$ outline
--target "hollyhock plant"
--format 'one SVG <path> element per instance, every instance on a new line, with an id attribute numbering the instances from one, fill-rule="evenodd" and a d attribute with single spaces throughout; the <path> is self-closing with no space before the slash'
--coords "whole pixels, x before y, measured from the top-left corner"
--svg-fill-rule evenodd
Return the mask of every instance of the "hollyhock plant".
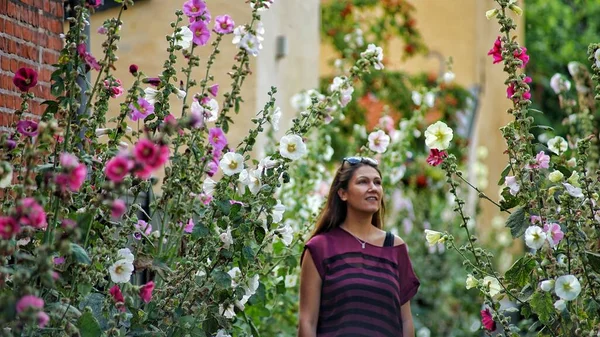
<path id="1" fill-rule="evenodd" d="M 152 299 L 152 293 L 154 289 L 155 285 L 153 281 L 149 281 L 149 282 L 140 287 L 139 293 L 140 297 L 145 303 L 149 303 Z"/>
<path id="2" fill-rule="evenodd" d="M 582 289 L 579 281 L 576 276 L 572 275 L 564 275 L 557 278 L 555 282 L 555 291 L 557 296 L 561 299 L 567 301 L 572 301 L 576 299 L 579 295 Z"/>
<path id="3" fill-rule="evenodd" d="M 115 284 L 114 286 L 110 288 L 109 293 L 111 296 L 114 302 L 118 303 L 120 302 L 124 303 L 124 301 L 125 301 L 122 293 L 121 290 L 118 285 Z"/>
<path id="4" fill-rule="evenodd" d="M 546 155 L 543 151 L 541 151 L 536 155 L 535 159 L 536 161 L 534 164 L 526 166 L 530 169 L 545 169 L 549 168 L 550 160 L 550 156 Z"/>
<path id="5" fill-rule="evenodd" d="M 522 61 L 520 68 L 525 68 L 525 67 L 529 61 L 530 57 L 526 54 L 527 50 L 525 47 L 521 47 L 520 51 L 515 51 L 514 54 L 515 58 L 516 58 Z"/>
<path id="6" fill-rule="evenodd" d="M 109 272 L 112 282 L 117 283 L 128 283 L 134 270 L 133 262 L 125 259 L 122 259 L 117 261 L 109 267 Z"/>
<path id="7" fill-rule="evenodd" d="M 137 104 L 131 103 L 129 107 L 130 109 L 130 113 L 129 115 L 132 121 L 142 120 L 154 113 L 154 105 L 152 104 L 144 98 L 141 97 L 137 99 Z"/>
<path id="8" fill-rule="evenodd" d="M 559 136 L 557 136 L 548 140 L 547 144 L 550 151 L 554 152 L 555 154 L 560 155 L 564 153 L 568 150 L 568 145 L 567 141 L 563 138 Z"/>
<path id="9" fill-rule="evenodd" d="M 79 190 L 86 178 L 87 174 L 87 167 L 83 164 L 78 161 L 77 157 L 71 154 L 67 153 L 62 153 L 59 160 L 64 172 L 57 175 L 55 181 L 59 186 L 62 191 L 69 190 L 72 192 L 75 192 Z"/>
<path id="10" fill-rule="evenodd" d="M 38 123 L 34 121 L 28 120 L 21 120 L 17 123 L 16 127 L 17 131 L 21 134 L 25 136 L 32 137 L 34 137 L 38 135 Z"/>
<path id="11" fill-rule="evenodd" d="M 515 82 L 511 82 L 509 86 L 507 88 L 507 98 L 508 98 L 515 100 L 517 99 L 512 97 L 516 92 Z M 531 99 L 531 94 L 529 90 L 528 90 L 523 93 L 522 98 L 522 99 L 527 100 Z M 527 76 L 528 77 L 525 77 L 523 81 L 528 84 L 532 82 L 532 81 L 531 77 Z"/>
<path id="12" fill-rule="evenodd" d="M 546 240 L 546 234 L 541 227 L 537 226 L 529 226 L 525 232 L 525 241 L 527 246 L 532 249 L 537 250 L 541 248 Z"/>
<path id="13" fill-rule="evenodd" d="M 220 15 L 215 18 L 215 22 L 214 31 L 219 34 L 223 34 L 224 35 L 233 33 L 235 26 L 235 24 L 232 18 L 228 15 Z"/>
<path id="14" fill-rule="evenodd" d="M 117 79 L 113 81 L 107 80 L 103 81 L 105 90 L 108 92 L 111 98 L 117 98 L 121 96 L 125 91 L 125 90 L 122 86 L 122 82 Z"/>
<path id="15" fill-rule="evenodd" d="M 35 70 L 31 68 L 27 68 L 23 67 L 23 68 L 18 69 L 13 78 L 14 85 L 18 87 L 22 92 L 27 92 L 37 84 L 38 74 Z"/>
<path id="16" fill-rule="evenodd" d="M 520 190 L 520 185 L 519 185 L 515 176 L 506 176 L 505 179 L 505 183 L 509 189 L 509 193 L 515 197 Z"/>
<path id="17" fill-rule="evenodd" d="M 175 45 L 179 46 L 183 49 L 188 49 L 191 45 L 194 38 L 194 34 L 190 29 L 190 28 L 186 26 L 182 26 L 181 28 L 180 26 L 180 30 L 178 33 L 174 33 L 173 37 L 175 41 Z"/>
<path id="18" fill-rule="evenodd" d="M 204 21 L 196 21 L 190 25 L 190 29 L 193 34 L 193 43 L 200 46 L 205 46 L 210 38 L 211 32 L 207 25 Z"/>
<path id="19" fill-rule="evenodd" d="M 87 48 L 85 44 L 80 44 L 77 46 L 77 50 L 79 55 L 91 69 L 93 69 L 97 71 L 101 70 L 101 66 L 100 65 L 96 59 L 91 53 L 87 52 Z"/>
<path id="20" fill-rule="evenodd" d="M 133 151 L 134 157 L 137 162 L 152 169 L 156 169 L 160 167 L 168 161 L 170 153 L 168 146 L 164 145 L 156 144 L 150 139 L 140 139 L 136 144 Z"/>
<path id="21" fill-rule="evenodd" d="M 219 165 L 225 175 L 230 176 L 241 172 L 244 168 L 244 159 L 242 155 L 238 153 L 234 152 L 227 152 L 220 161 Z"/>

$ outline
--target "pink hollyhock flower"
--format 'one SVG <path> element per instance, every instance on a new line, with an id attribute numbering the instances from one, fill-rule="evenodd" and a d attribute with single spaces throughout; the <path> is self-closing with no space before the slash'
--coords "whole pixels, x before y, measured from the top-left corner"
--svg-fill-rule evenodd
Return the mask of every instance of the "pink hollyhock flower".
<path id="1" fill-rule="evenodd" d="M 149 102 L 142 97 L 137 99 L 137 105 L 132 103 L 131 103 L 129 107 L 131 111 L 130 112 L 130 117 L 132 121 L 136 121 L 140 119 L 144 119 L 150 115 L 154 113 L 154 106 Z"/>
<path id="2" fill-rule="evenodd" d="M 112 202 L 111 209 L 111 216 L 116 219 L 119 218 L 125 213 L 126 209 L 126 205 L 124 201 L 119 199 L 117 199 Z"/>
<path id="3" fill-rule="evenodd" d="M 45 312 L 41 311 L 37 313 L 37 317 L 38 327 L 41 328 L 45 327 L 49 321 L 49 317 Z"/>
<path id="4" fill-rule="evenodd" d="M 30 226 L 36 228 L 43 229 L 47 227 L 46 218 L 46 214 L 42 206 L 40 206 L 34 198 L 25 198 L 19 202 L 16 208 L 16 214 L 17 222 L 22 226 Z"/>
<path id="5" fill-rule="evenodd" d="M 75 155 L 67 153 L 61 153 L 59 157 L 59 162 L 62 167 L 67 169 L 71 169 L 77 167 L 79 163 L 78 159 Z"/>
<path id="6" fill-rule="evenodd" d="M 149 281 L 149 282 L 140 287 L 140 289 L 139 293 L 140 297 L 145 303 L 149 303 L 152 299 L 152 293 L 154 289 L 155 285 L 153 281 Z"/>
<path id="7" fill-rule="evenodd" d="M 243 207 L 244 205 L 244 203 L 240 201 L 235 200 L 231 199 L 233 200 L 229 200 L 230 205 L 234 205 L 237 204 Z"/>
<path id="8" fill-rule="evenodd" d="M 447 154 L 445 151 L 441 151 L 437 149 L 430 149 L 430 153 L 426 161 L 429 165 L 436 166 L 437 166 L 442 163 L 447 156 Z"/>
<path id="9" fill-rule="evenodd" d="M 520 68 L 525 68 L 525 67 L 529 61 L 530 57 L 526 54 L 527 50 L 525 47 L 521 47 L 521 49 L 520 51 L 516 51 L 514 52 L 514 56 L 518 59 L 522 61 L 522 66 L 521 64 Z"/>
<path id="10" fill-rule="evenodd" d="M 499 63 L 503 60 L 502 53 L 502 44 L 500 36 L 498 36 L 493 46 L 489 51 L 487 55 L 491 55 L 493 58 L 493 64 Z"/>
<path id="11" fill-rule="evenodd" d="M 531 215 L 530 220 L 530 221 L 532 224 L 541 223 L 541 217 L 536 215 Z"/>
<path id="12" fill-rule="evenodd" d="M 21 120 L 17 123 L 16 128 L 18 132 L 25 136 L 34 137 L 38 135 L 38 123 L 34 121 L 28 120 Z"/>
<path id="13" fill-rule="evenodd" d="M 63 257 L 56 257 L 53 259 L 53 263 L 56 265 L 60 265 L 64 263 L 65 262 L 65 258 Z"/>
<path id="14" fill-rule="evenodd" d="M 227 145 L 228 143 L 225 135 L 222 129 L 218 127 L 214 127 L 209 130 L 209 134 L 208 139 L 210 144 L 213 148 L 216 151 L 220 151 L 224 149 Z"/>
<path id="15" fill-rule="evenodd" d="M 197 45 L 202 46 L 206 45 L 209 39 L 211 34 L 210 30 L 207 25 L 204 21 L 196 21 L 189 26 L 193 34 L 193 43 Z"/>
<path id="16" fill-rule="evenodd" d="M 116 183 L 121 182 L 124 178 L 134 166 L 133 162 L 127 157 L 123 156 L 116 156 L 107 162 L 104 171 L 105 174 L 108 179 Z"/>
<path id="17" fill-rule="evenodd" d="M 549 168 L 550 156 L 546 155 L 543 151 L 540 151 L 536 156 L 536 163 L 532 165 L 530 165 L 527 167 L 531 169 L 542 168 Z"/>
<path id="18" fill-rule="evenodd" d="M 69 180 L 68 182 L 68 186 L 71 191 L 74 192 L 78 191 L 81 187 L 86 178 L 87 174 L 87 167 L 83 164 L 79 164 L 75 169 L 71 171 L 71 175 Z"/>
<path id="19" fill-rule="evenodd" d="M 76 156 L 68 153 L 61 153 L 59 161 L 62 168 L 66 170 L 62 173 L 56 176 L 55 182 L 59 185 L 62 191 L 64 191 L 68 188 L 70 191 L 74 192 L 78 191 L 85 180 L 87 173 L 87 168 L 84 164 L 80 164 Z"/>
<path id="20" fill-rule="evenodd" d="M 39 309 L 43 309 L 44 303 L 43 299 L 33 295 L 25 295 L 18 301 L 16 305 L 16 309 L 17 313 L 21 313 L 29 308 Z"/>
<path id="21" fill-rule="evenodd" d="M 6 216 L 0 216 L 0 237 L 6 240 L 7 240 L 11 239 L 14 235 L 19 233 L 20 231 L 20 227 L 16 220 L 12 217 Z"/>
<path id="22" fill-rule="evenodd" d="M 104 26 L 100 26 L 97 30 L 97 33 L 102 35 L 106 35 L 108 33 L 108 29 L 105 27 Z"/>
<path id="23" fill-rule="evenodd" d="M 102 0 L 86 0 L 86 5 L 96 8 L 102 5 Z"/>
<path id="24" fill-rule="evenodd" d="M 516 90 L 515 84 L 513 81 L 507 88 L 507 98 L 513 99 L 511 97 L 515 94 Z M 522 95 L 522 99 L 527 100 L 531 99 L 531 94 L 529 90 L 526 90 Z M 525 83 L 531 83 L 532 81 L 531 77 L 527 76 L 524 80 Z"/>
<path id="25" fill-rule="evenodd" d="M 122 95 L 125 91 L 120 80 L 117 79 L 113 82 L 106 80 L 104 82 L 104 86 L 106 90 L 110 92 L 110 97 L 115 98 L 116 98 Z"/>
<path id="26" fill-rule="evenodd" d="M 208 92 L 214 97 L 216 97 L 218 94 L 219 88 L 219 84 L 214 84 L 208 88 Z"/>
<path id="27" fill-rule="evenodd" d="M 94 56 L 87 52 L 85 44 L 79 44 L 77 48 L 78 53 L 84 60 L 89 67 L 97 71 L 98 71 L 102 68 L 101 67 L 97 61 Z"/>
<path id="28" fill-rule="evenodd" d="M 206 8 L 206 4 L 204 0 L 189 0 L 184 3 L 183 7 L 183 11 L 186 16 L 191 17 L 196 17 L 200 16 L 205 12 Z"/>
<path id="29" fill-rule="evenodd" d="M 229 15 L 222 15 L 215 18 L 215 22 L 214 31 L 219 34 L 229 34 L 233 32 L 235 27 L 235 23 Z"/>
<path id="30" fill-rule="evenodd" d="M 192 233 L 194 228 L 195 224 L 192 218 L 190 218 L 187 223 L 184 227 L 184 232 L 187 233 Z"/>
<path id="31" fill-rule="evenodd" d="M 206 172 L 209 177 L 211 177 L 215 175 L 218 171 L 219 167 L 219 159 L 216 159 L 216 157 L 213 157 L 211 161 L 209 163 L 208 162 L 206 167 L 207 171 Z"/>
<path id="32" fill-rule="evenodd" d="M 551 223 L 547 224 L 544 224 L 543 229 L 549 242 L 551 247 L 555 248 L 564 237 L 564 233 L 563 233 L 559 224 L 555 223 Z"/>
<path id="33" fill-rule="evenodd" d="M 491 331 L 495 331 L 496 329 L 496 324 L 488 307 L 485 310 L 481 310 L 482 324 L 486 330 Z"/>
<path id="34" fill-rule="evenodd" d="M 148 139 L 142 139 L 135 145 L 134 150 L 134 155 L 137 161 L 145 166 L 153 169 L 157 169 L 168 161 L 170 152 L 168 146 L 164 145 L 159 145 Z"/>
<path id="35" fill-rule="evenodd" d="M 114 301 L 118 303 L 119 302 L 123 302 L 124 304 L 124 298 L 122 293 L 118 285 L 114 285 L 114 286 L 110 288 L 109 293 Z"/>
<path id="36" fill-rule="evenodd" d="M 134 225 L 137 231 L 134 234 L 134 238 L 139 241 L 142 237 L 140 233 L 144 233 L 147 236 L 151 234 L 152 230 L 152 225 L 143 220 L 138 220 L 137 224 Z"/>
<path id="37" fill-rule="evenodd" d="M 18 69 L 13 78 L 14 85 L 18 87 L 22 92 L 27 92 L 37 84 L 38 74 L 35 70 L 31 68 L 27 68 L 23 67 L 23 68 Z"/>
<path id="38" fill-rule="evenodd" d="M 205 205 L 209 205 L 212 200 L 212 196 L 210 195 L 204 194 L 206 193 L 200 193 L 202 194 L 198 195 L 198 199 Z"/>

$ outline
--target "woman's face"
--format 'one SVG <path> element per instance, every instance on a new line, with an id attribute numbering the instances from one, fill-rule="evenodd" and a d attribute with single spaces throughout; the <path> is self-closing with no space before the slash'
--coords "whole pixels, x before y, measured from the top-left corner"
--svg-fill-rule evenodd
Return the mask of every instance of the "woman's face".
<path id="1" fill-rule="evenodd" d="M 363 212 L 375 213 L 380 209 L 383 191 L 382 186 L 382 180 L 377 170 L 369 165 L 364 165 L 358 168 L 357 168 L 349 182 L 346 190 L 340 189 L 337 193 L 343 201 L 346 201 L 348 208 Z"/>

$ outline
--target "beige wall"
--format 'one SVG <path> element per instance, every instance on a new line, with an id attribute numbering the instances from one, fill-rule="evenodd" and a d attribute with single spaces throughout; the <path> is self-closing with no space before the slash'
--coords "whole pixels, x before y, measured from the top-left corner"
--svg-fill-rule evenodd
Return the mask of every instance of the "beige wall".
<path id="1" fill-rule="evenodd" d="M 494 5 L 494 1 L 471 0 L 410 0 L 416 9 L 415 13 L 416 25 L 430 51 L 430 55 L 414 57 L 404 62 L 400 58 L 404 46 L 399 40 L 390 41 L 388 48 L 384 50 L 385 57 L 389 62 L 386 67 L 415 73 L 424 72 L 440 74 L 445 71 L 445 62 L 449 57 L 453 57 L 453 70 L 456 75 L 456 82 L 468 88 L 478 85 L 481 89 L 473 146 L 486 146 L 490 153 L 484 163 L 489 168 L 489 184 L 485 192 L 494 200 L 498 200 L 498 187 L 496 183 L 507 161 L 506 157 L 502 154 L 506 147 L 499 128 L 511 121 L 511 116 L 506 113 L 506 109 L 511 105 L 506 96 L 505 75 L 501 64 L 493 65 L 491 57 L 486 55 L 498 34 L 498 25 L 495 20 L 487 20 L 484 13 Z M 493 216 L 499 214 L 496 207 L 482 200 L 483 211 L 479 219 L 479 226 L 488 227 Z M 322 42 L 322 55 L 320 64 L 323 74 L 331 71 L 328 61 L 333 57 L 333 49 Z M 476 201 L 477 195 L 472 193 L 471 199 Z M 523 35 L 519 32 L 521 40 Z"/>

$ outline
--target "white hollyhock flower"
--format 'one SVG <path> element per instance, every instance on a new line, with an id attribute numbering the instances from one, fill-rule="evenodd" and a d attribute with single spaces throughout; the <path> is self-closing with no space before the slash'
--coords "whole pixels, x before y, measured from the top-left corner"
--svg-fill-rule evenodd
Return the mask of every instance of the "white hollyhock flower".
<path id="1" fill-rule="evenodd" d="M 173 35 L 175 39 L 175 45 L 180 46 L 184 49 L 188 49 L 191 46 L 193 38 L 193 32 L 186 26 L 182 26 L 180 32 Z"/>
<path id="2" fill-rule="evenodd" d="M 443 77 L 443 81 L 447 84 L 448 84 L 454 81 L 455 77 L 455 74 L 453 72 L 449 71 L 445 73 L 444 73 Z"/>
<path id="3" fill-rule="evenodd" d="M 124 260 L 131 262 L 132 264 L 135 258 L 134 257 L 134 256 L 128 248 L 126 248 L 118 250 L 118 258 L 121 259 L 126 259 Z"/>
<path id="4" fill-rule="evenodd" d="M 283 215 L 286 209 L 286 207 L 282 204 L 280 200 L 278 198 L 277 203 L 273 208 L 272 219 L 273 217 L 273 223 L 278 223 L 283 220 Z"/>
<path id="5" fill-rule="evenodd" d="M 425 142 L 428 147 L 434 149 L 440 150 L 445 150 L 448 148 L 453 137 L 453 130 L 447 126 L 444 122 L 439 121 L 429 126 L 424 133 L 426 138 Z"/>
<path id="6" fill-rule="evenodd" d="M 223 173 L 229 176 L 239 173 L 244 169 L 244 159 L 242 155 L 238 153 L 234 152 L 227 152 L 219 162 L 220 167 L 223 171 Z"/>
<path id="7" fill-rule="evenodd" d="M 229 249 L 230 245 L 234 244 L 233 243 L 233 238 L 231 232 L 231 228 L 228 226 L 226 231 L 222 233 L 221 233 L 219 237 L 223 244 L 223 246 L 225 249 Z"/>
<path id="8" fill-rule="evenodd" d="M 560 136 L 556 136 L 556 137 L 550 139 L 547 143 L 549 149 L 553 152 L 558 155 L 565 152 L 568 148 L 568 144 L 566 140 Z"/>
<path id="9" fill-rule="evenodd" d="M 425 94 L 424 99 L 425 104 L 429 107 L 433 107 L 435 103 L 435 94 L 431 92 L 429 92 Z"/>
<path id="10" fill-rule="evenodd" d="M 583 198 L 584 196 L 582 192 L 582 189 L 574 186 L 568 183 L 563 183 L 563 187 L 564 186 L 567 193 L 572 196 L 578 198 Z"/>
<path id="11" fill-rule="evenodd" d="M 180 89 L 176 89 L 177 91 L 176 95 L 178 98 L 179 99 L 183 100 L 186 96 L 187 95 L 186 91 Z"/>
<path id="12" fill-rule="evenodd" d="M 559 277 L 558 277 L 555 283 L 555 292 L 557 296 L 566 301 L 570 301 L 574 300 L 578 296 L 581 291 L 581 286 L 577 278 L 573 275 L 564 275 Z"/>
<path id="13" fill-rule="evenodd" d="M 231 277 L 232 281 L 232 287 L 237 287 L 238 284 L 236 280 L 241 273 L 241 271 L 239 267 L 234 267 L 229 271 L 227 272 L 230 277 Z"/>
<path id="14" fill-rule="evenodd" d="M 390 143 L 390 137 L 382 130 L 371 132 L 368 137 L 369 145 L 369 149 L 375 152 L 380 153 L 384 153 L 387 149 Z"/>
<path id="15" fill-rule="evenodd" d="M 422 96 L 419 92 L 415 91 L 412 91 L 411 98 L 413 102 L 415 105 L 420 106 L 422 103 Z"/>
<path id="16" fill-rule="evenodd" d="M 218 119 L 219 109 L 219 105 L 217 99 L 212 98 L 202 105 L 199 101 L 193 101 L 190 108 L 192 115 L 203 116 L 207 122 L 213 122 Z"/>
<path id="17" fill-rule="evenodd" d="M 541 282 L 540 283 L 540 287 L 542 290 L 547 292 L 552 290 L 554 288 L 555 284 L 555 280 L 551 280 L 545 280 Z"/>
<path id="18" fill-rule="evenodd" d="M 286 288 L 292 288 L 296 286 L 298 278 L 298 276 L 294 274 L 289 274 L 287 275 L 286 276 L 284 282 Z"/>
<path id="19" fill-rule="evenodd" d="M 215 185 L 216 187 L 217 182 L 212 179 L 208 177 L 207 177 L 203 183 L 202 189 L 203 187 L 203 192 L 207 195 L 212 195 L 214 191 Z"/>
<path id="20" fill-rule="evenodd" d="M 482 283 L 488 292 L 491 297 L 493 297 L 497 294 L 500 293 L 501 289 L 502 289 L 500 284 L 496 278 L 490 276 L 486 276 L 482 281 Z"/>
<path id="21" fill-rule="evenodd" d="M 222 315 L 227 318 L 230 319 L 234 318 L 236 316 L 235 314 L 234 305 L 230 305 L 226 308 L 224 308 L 222 304 L 218 307 L 220 308 L 219 310 L 221 314 Z"/>
<path id="22" fill-rule="evenodd" d="M 13 169 L 11 165 L 7 162 L 1 162 L 0 165 L 0 188 L 5 188 L 7 187 L 11 184 L 13 176 Z"/>
<path id="23" fill-rule="evenodd" d="M 259 279 L 260 278 L 258 274 L 256 274 L 250 279 L 248 283 L 248 287 L 246 290 L 246 295 L 250 295 L 251 296 L 255 294 L 260 284 Z"/>
<path id="24" fill-rule="evenodd" d="M 560 171 L 556 170 L 549 174 L 548 178 L 551 182 L 556 183 L 560 181 L 564 178 L 564 176 Z"/>
<path id="25" fill-rule="evenodd" d="M 278 163 L 278 161 L 274 160 L 272 160 L 270 156 L 267 156 L 260 161 L 258 165 L 258 170 L 262 173 L 264 169 L 270 169 L 276 167 Z"/>
<path id="26" fill-rule="evenodd" d="M 111 278 L 112 282 L 117 283 L 125 283 L 129 282 L 131 276 L 134 270 L 133 262 L 125 259 L 122 259 L 117 261 L 109 267 L 109 271 Z"/>
<path id="27" fill-rule="evenodd" d="M 241 26 L 236 27 L 233 32 L 233 36 L 232 43 L 236 45 L 239 49 L 242 37 L 246 34 L 246 30 L 245 26 L 241 25 Z"/>
<path id="28" fill-rule="evenodd" d="M 239 47 L 245 49 L 250 55 L 254 56 L 258 56 L 259 52 L 262 48 L 262 45 L 258 38 L 254 34 L 248 33 L 246 33 L 242 38 L 239 44 Z"/>
<path id="29" fill-rule="evenodd" d="M 294 134 L 288 135 L 282 137 L 280 141 L 279 149 L 281 156 L 288 159 L 295 160 L 301 158 L 307 151 L 306 146 L 300 136 Z"/>
<path id="30" fill-rule="evenodd" d="M 281 236 L 282 240 L 282 241 L 286 246 L 290 245 L 293 239 L 293 236 L 294 232 L 290 225 L 286 222 L 284 226 L 277 229 L 277 233 Z"/>
<path id="31" fill-rule="evenodd" d="M 558 94 L 569 91 L 571 87 L 571 83 L 559 73 L 555 73 L 552 77 L 550 81 L 550 85 L 555 94 Z"/>
<path id="32" fill-rule="evenodd" d="M 477 287 L 479 284 L 479 280 L 474 277 L 473 275 L 469 274 L 468 273 L 466 280 L 466 289 L 469 289 Z"/>
<path id="33" fill-rule="evenodd" d="M 376 70 L 381 70 L 385 67 L 382 63 L 383 57 L 383 51 L 381 47 L 378 47 L 374 44 L 369 44 L 367 50 L 366 50 L 360 54 L 361 57 L 366 58 L 370 56 L 374 58 L 373 59 L 372 61 L 373 65 Z"/>
<path id="34" fill-rule="evenodd" d="M 520 188 L 519 184 L 518 184 L 515 176 L 506 176 L 505 179 L 505 183 L 510 190 L 509 191 L 510 194 L 514 196 L 519 192 Z"/>
<path id="35" fill-rule="evenodd" d="M 279 127 L 280 119 L 282 115 L 281 109 L 279 106 L 275 108 L 271 116 L 271 122 L 273 129 L 275 132 L 279 131 Z"/>
<path id="36" fill-rule="evenodd" d="M 339 90 L 345 83 L 347 79 L 345 76 L 339 76 L 334 78 L 332 83 L 329 88 L 330 92 L 334 92 Z"/>
<path id="37" fill-rule="evenodd" d="M 537 250 L 542 247 L 546 239 L 546 233 L 544 233 L 541 227 L 535 226 L 529 226 L 525 232 L 525 240 L 526 244 L 529 248 Z"/>
<path id="38" fill-rule="evenodd" d="M 596 66 L 600 68 L 600 47 L 599 50 L 598 48 L 594 54 L 595 60 L 596 60 L 595 62 Z"/>
<path id="39" fill-rule="evenodd" d="M 565 300 L 557 300 L 553 305 L 557 311 L 561 312 L 565 310 L 566 308 L 566 304 Z"/>
<path id="40" fill-rule="evenodd" d="M 259 12 L 265 11 L 269 9 L 272 4 L 273 4 L 275 0 L 263 0 L 259 2 L 257 0 L 257 3 L 260 3 L 260 7 L 256 10 Z M 256 3 L 251 2 L 250 5 L 251 9 L 254 9 L 256 5 L 254 4 Z"/>
<path id="41" fill-rule="evenodd" d="M 145 96 L 144 94 L 144 99 L 153 105 L 156 103 L 157 97 L 160 93 L 160 91 L 151 87 L 148 87 L 144 89 Z"/>
<path id="42" fill-rule="evenodd" d="M 260 179 L 261 175 L 261 171 L 257 170 L 251 170 L 249 171 L 244 169 L 240 173 L 239 180 L 244 186 L 248 186 L 249 189 L 252 194 L 256 195 L 259 191 L 262 186 L 261 180 Z"/>
<path id="43" fill-rule="evenodd" d="M 346 106 L 351 101 L 353 92 L 354 92 L 354 87 L 350 86 L 345 87 L 347 88 L 342 88 L 340 92 L 340 96 L 339 103 L 342 108 Z"/>
<path id="44" fill-rule="evenodd" d="M 290 102 L 291 106 L 297 111 L 303 111 L 307 109 L 312 103 L 310 95 L 306 93 L 302 92 L 296 94 L 291 97 Z"/>
<path id="45" fill-rule="evenodd" d="M 425 229 L 424 231 L 426 236 L 426 240 L 428 243 L 430 247 L 432 247 L 439 243 L 443 243 L 445 241 L 443 237 L 443 233 L 436 231 Z"/>
<path id="46" fill-rule="evenodd" d="M 233 337 L 227 333 L 226 330 L 222 329 L 221 329 L 219 330 L 218 330 L 216 335 L 214 336 L 217 337 Z"/>

